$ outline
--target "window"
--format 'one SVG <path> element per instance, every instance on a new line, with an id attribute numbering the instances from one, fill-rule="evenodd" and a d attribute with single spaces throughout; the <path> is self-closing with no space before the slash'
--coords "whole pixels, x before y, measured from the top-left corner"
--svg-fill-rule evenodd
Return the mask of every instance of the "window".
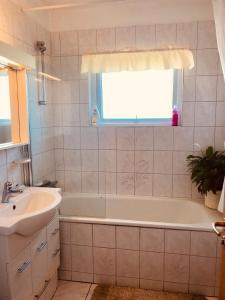
<path id="1" fill-rule="evenodd" d="M 182 71 L 177 71 L 170 69 L 168 70 L 127 71 L 107 73 L 103 73 L 94 77 L 94 75 L 91 76 L 91 105 L 92 111 L 98 120 L 97 123 L 100 125 L 171 125 L 172 110 L 174 105 L 181 107 Z"/>

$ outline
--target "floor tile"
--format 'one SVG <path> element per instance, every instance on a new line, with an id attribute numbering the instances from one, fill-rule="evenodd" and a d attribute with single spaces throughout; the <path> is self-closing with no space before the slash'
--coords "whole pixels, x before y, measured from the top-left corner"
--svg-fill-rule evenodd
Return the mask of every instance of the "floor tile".
<path id="1" fill-rule="evenodd" d="M 91 297 L 93 293 L 95 288 L 96 288 L 97 285 L 96 284 L 92 284 L 91 286 L 87 297 L 86 300 L 91 300 Z"/>
<path id="2" fill-rule="evenodd" d="M 73 299 L 80 300 L 85 300 L 88 294 L 91 284 L 75 282 L 67 281 L 59 281 L 58 283 L 58 287 L 54 297 L 53 300 L 75 300 Z"/>

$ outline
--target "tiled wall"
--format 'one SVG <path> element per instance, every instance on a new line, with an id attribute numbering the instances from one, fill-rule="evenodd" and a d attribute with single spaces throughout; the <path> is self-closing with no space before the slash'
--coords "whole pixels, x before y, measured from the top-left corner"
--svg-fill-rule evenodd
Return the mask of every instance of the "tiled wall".
<path id="1" fill-rule="evenodd" d="M 34 164 L 33 163 L 33 168 L 36 182 L 43 177 L 54 177 L 54 160 L 53 141 L 53 130 L 51 130 L 51 118 L 50 118 L 52 111 L 51 105 L 39 107 L 37 103 L 37 99 L 35 87 L 36 83 L 32 77 L 29 81 L 29 97 L 31 132 L 32 147 Z M 48 50 L 48 55 L 47 60 L 49 60 L 50 48 L 50 34 L 39 25 L 34 22 L 9 0 L 0 0 L 0 40 L 18 48 L 32 55 L 36 55 L 34 45 L 37 40 L 43 40 L 46 42 Z M 13 160 L 18 159 L 21 155 L 19 147 L 8 150 L 0 150 L 0 194 L 2 190 L 3 184 L 7 179 L 12 180 L 16 183 L 22 183 L 22 176 L 20 167 L 12 164 Z M 38 138 L 39 145 L 35 144 Z M 47 100 L 50 100 L 49 95 Z"/>
<path id="2" fill-rule="evenodd" d="M 131 194 L 144 195 L 184 197 L 198 197 L 195 187 L 191 185 L 190 176 L 187 171 L 185 159 L 188 154 L 199 149 L 193 143 L 199 143 L 203 149 L 209 145 L 213 145 L 219 150 L 223 150 L 223 142 L 225 138 L 225 90 L 216 43 L 214 23 L 210 21 L 195 23 L 156 25 L 81 31 L 64 32 L 51 34 L 52 48 L 53 72 L 64 80 L 60 82 L 54 82 L 52 96 L 54 112 L 56 171 L 56 176 L 65 191 L 78 192 Z M 94 128 L 89 125 L 88 116 L 88 85 L 87 76 L 80 74 L 81 54 L 89 52 L 111 51 L 127 48 L 146 49 L 174 44 L 177 47 L 190 47 L 193 51 L 195 59 L 195 69 L 184 72 L 184 98 L 182 120 L 182 126 L 174 128 L 170 127 L 122 127 L 112 127 Z"/>
<path id="3" fill-rule="evenodd" d="M 61 240 L 61 257 L 60 278 L 67 280 L 112 284 L 125 285 L 150 289 L 184 292 L 188 292 L 213 296 L 218 294 L 218 284 L 220 259 L 219 242 L 215 234 L 208 232 L 162 229 L 105 225 L 62 222 L 60 226 Z"/>

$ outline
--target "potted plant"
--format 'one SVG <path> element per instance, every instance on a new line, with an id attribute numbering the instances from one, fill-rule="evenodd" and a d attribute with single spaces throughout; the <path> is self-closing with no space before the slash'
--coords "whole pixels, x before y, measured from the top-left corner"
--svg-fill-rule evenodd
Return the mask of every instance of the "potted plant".
<path id="1" fill-rule="evenodd" d="M 202 151 L 201 155 L 188 155 L 187 158 L 188 163 L 188 167 L 191 173 L 191 178 L 192 182 L 196 184 L 198 191 L 205 196 L 205 205 L 210 208 L 217 209 L 219 201 L 220 194 L 222 189 L 225 173 L 225 152 L 214 151 L 213 147 L 209 146 L 205 151 Z"/>

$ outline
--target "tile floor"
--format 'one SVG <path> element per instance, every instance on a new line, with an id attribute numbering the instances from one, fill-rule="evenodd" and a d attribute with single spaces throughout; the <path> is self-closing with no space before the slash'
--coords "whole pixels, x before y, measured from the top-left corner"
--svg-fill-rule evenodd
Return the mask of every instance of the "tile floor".
<path id="1" fill-rule="evenodd" d="M 53 300 L 90 300 L 94 289 L 96 286 L 95 284 L 83 283 L 78 282 L 64 281 L 60 280 L 59 282 L 58 280 L 58 287 L 55 294 L 53 298 Z"/>
<path id="2" fill-rule="evenodd" d="M 58 280 L 58 287 L 56 292 L 53 298 L 53 300 L 90 300 L 94 289 L 96 286 L 96 284 L 84 283 L 68 281 L 64 281 L 60 280 L 59 282 Z M 207 296 L 208 300 L 218 300 L 217 298 L 213 297 L 208 297 Z"/>

